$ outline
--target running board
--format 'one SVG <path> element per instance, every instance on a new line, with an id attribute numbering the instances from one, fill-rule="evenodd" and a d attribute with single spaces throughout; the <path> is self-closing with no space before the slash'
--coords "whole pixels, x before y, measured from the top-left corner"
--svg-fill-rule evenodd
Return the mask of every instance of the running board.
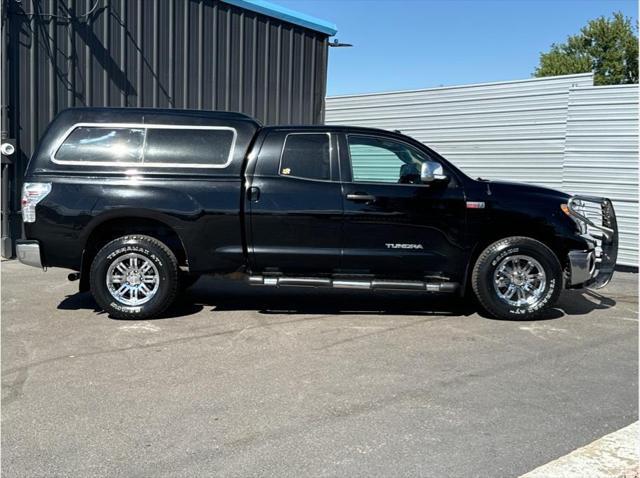
<path id="1" fill-rule="evenodd" d="M 251 275 L 248 282 L 252 285 L 275 286 L 296 286 L 327 287 L 339 289 L 382 290 L 403 290 L 450 293 L 455 292 L 458 288 L 459 284 L 452 282 L 430 282 L 416 281 L 384 280 L 340 279 L 324 278 L 302 277 L 270 276 Z"/>

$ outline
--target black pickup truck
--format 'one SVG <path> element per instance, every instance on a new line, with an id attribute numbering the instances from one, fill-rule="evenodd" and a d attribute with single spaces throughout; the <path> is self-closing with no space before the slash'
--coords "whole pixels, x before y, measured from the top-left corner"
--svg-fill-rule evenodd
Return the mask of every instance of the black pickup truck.
<path id="1" fill-rule="evenodd" d="M 123 108 L 81 108 L 62 111 L 49 126 L 27 168 L 21 203 L 25 238 L 17 243 L 17 256 L 25 265 L 71 268 L 70 279 L 79 279 L 80 291 L 90 290 L 101 308 L 118 318 L 146 318 L 162 314 L 182 288 L 188 287 L 202 274 L 243 273 L 254 285 L 410 290 L 422 293 L 474 294 L 483 308 L 498 318 L 531 319 L 553 305 L 564 287 L 604 287 L 613 275 L 617 252 L 617 226 L 613 207 L 607 198 L 577 197 L 533 185 L 471 179 L 436 152 L 408 136 L 383 130 L 341 126 L 262 126 L 255 120 L 239 113 Z M 596 220 L 586 214 L 590 204 L 599 212 Z"/>

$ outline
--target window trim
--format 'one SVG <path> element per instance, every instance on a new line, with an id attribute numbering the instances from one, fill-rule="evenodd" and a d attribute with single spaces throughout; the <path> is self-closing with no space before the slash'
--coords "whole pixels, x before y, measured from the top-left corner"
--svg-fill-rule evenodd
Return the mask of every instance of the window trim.
<path id="1" fill-rule="evenodd" d="M 329 132 L 320 132 L 310 131 L 306 132 L 302 131 L 303 132 L 297 132 L 287 133 L 284 139 L 278 165 L 277 175 L 286 178 L 292 178 L 320 182 L 335 182 L 332 178 L 333 149 L 332 142 L 332 134 Z M 318 179 L 293 175 L 285 175 L 281 173 L 282 169 L 282 162 L 288 138 L 293 135 L 325 135 L 328 137 L 329 151 L 329 179 Z"/>
<path id="2" fill-rule="evenodd" d="M 349 143 L 349 137 L 352 136 L 368 137 L 393 141 L 402 144 L 423 154 L 426 155 L 429 161 L 436 162 L 443 166 L 442 162 L 435 159 L 432 156 L 425 153 L 418 148 L 404 141 L 394 138 L 384 136 L 380 136 L 372 134 L 350 133 L 345 134 L 345 135 L 349 166 L 351 178 L 350 184 L 361 184 L 384 185 L 409 186 L 416 187 L 416 186 L 429 187 L 429 184 L 407 184 L 394 182 L 378 181 L 356 181 L 354 178 L 350 144 Z"/>
<path id="3" fill-rule="evenodd" d="M 237 137 L 237 129 L 226 126 L 180 125 L 136 123 L 123 123 L 113 122 L 107 123 L 82 122 L 71 125 L 53 146 L 50 158 L 53 163 L 63 165 L 96 166 L 138 168 L 187 168 L 210 169 L 219 169 L 228 167 L 233 160 Z M 148 163 L 144 162 L 144 146 L 146 145 L 147 129 L 223 130 L 231 131 L 233 136 L 227 160 L 224 164 L 175 163 Z M 142 156 L 142 162 L 91 161 L 61 160 L 55 157 L 62 145 L 76 129 L 81 127 L 106 128 L 139 129 L 144 129 L 144 138 Z"/>

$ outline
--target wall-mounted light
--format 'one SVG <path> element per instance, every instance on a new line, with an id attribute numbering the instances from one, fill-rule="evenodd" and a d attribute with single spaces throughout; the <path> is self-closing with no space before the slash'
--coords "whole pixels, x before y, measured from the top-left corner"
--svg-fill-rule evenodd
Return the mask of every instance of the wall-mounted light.
<path id="1" fill-rule="evenodd" d="M 333 42 L 330 42 L 328 43 L 329 47 L 350 47 L 354 46 L 351 44 L 338 42 L 340 41 L 338 39 L 334 39 Z"/>

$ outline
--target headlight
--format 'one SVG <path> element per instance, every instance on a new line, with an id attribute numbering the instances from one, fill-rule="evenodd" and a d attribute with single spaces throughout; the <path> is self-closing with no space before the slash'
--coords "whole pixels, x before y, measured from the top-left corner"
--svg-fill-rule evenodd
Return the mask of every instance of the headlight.
<path id="1" fill-rule="evenodd" d="M 563 213 L 572 219 L 576 224 L 581 234 L 587 234 L 587 224 L 583 221 L 572 215 L 568 204 L 564 203 L 560 205 L 560 207 Z M 574 203 L 576 206 L 577 212 L 585 216 L 584 205 L 585 204 L 580 201 L 575 201 Z"/>

